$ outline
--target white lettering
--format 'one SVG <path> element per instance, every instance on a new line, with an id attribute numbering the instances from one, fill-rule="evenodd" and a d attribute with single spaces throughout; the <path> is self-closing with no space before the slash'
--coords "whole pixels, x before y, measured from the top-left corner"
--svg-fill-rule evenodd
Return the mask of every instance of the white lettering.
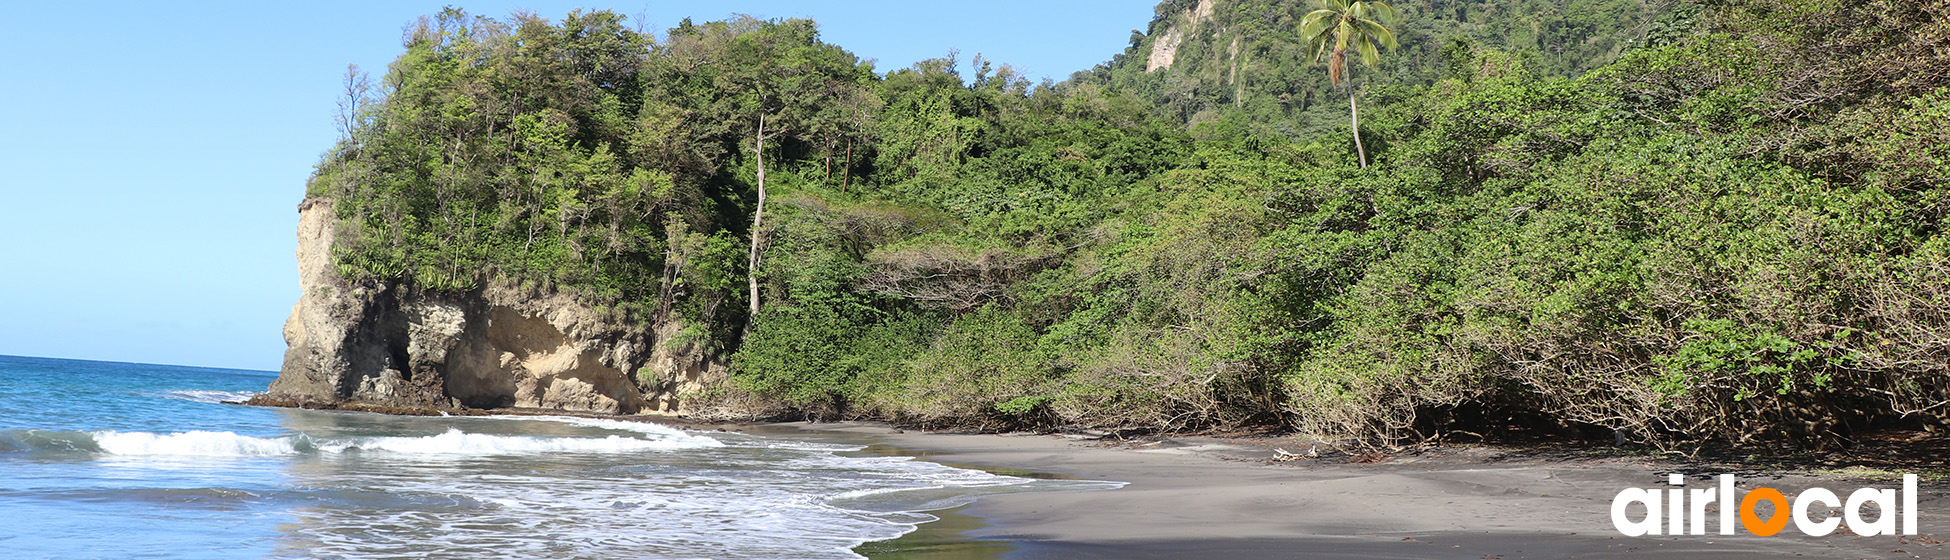
<path id="1" fill-rule="evenodd" d="M 1706 534 L 1705 526 L 1706 520 L 1705 506 L 1716 501 L 1716 490 L 1708 488 L 1690 490 L 1691 498 L 1690 535 L 1702 535 Z"/>
<path id="2" fill-rule="evenodd" d="M 1869 488 L 1863 488 L 1857 490 L 1850 495 L 1845 506 L 1844 514 L 1849 530 L 1861 536 L 1896 535 L 1896 523 L 1895 506 L 1897 499 L 1896 490 L 1880 490 Z M 1877 520 L 1873 523 L 1865 522 L 1861 514 L 1861 506 L 1867 503 L 1875 503 L 1879 512 Z"/>
<path id="3" fill-rule="evenodd" d="M 1673 489 L 1668 491 L 1669 499 L 1668 528 L 1668 535 L 1684 535 L 1684 497 L 1685 491 L 1681 489 Z M 1684 475 L 1674 473 L 1669 475 L 1668 484 L 1675 486 L 1684 486 Z"/>
<path id="4" fill-rule="evenodd" d="M 1611 510 L 1611 515 L 1615 528 L 1626 536 L 1633 537 L 1660 534 L 1660 510 L 1661 496 L 1660 492 L 1639 488 L 1626 488 L 1615 497 Z M 1646 510 L 1646 518 L 1639 522 L 1632 522 L 1627 519 L 1627 506 L 1635 502 L 1643 504 Z"/>
<path id="5" fill-rule="evenodd" d="M 1735 476 L 1731 474 L 1723 474 L 1719 476 L 1720 484 L 1720 535 L 1733 535 L 1735 515 L 1739 502 L 1734 495 Z"/>
<path id="6" fill-rule="evenodd" d="M 1808 516 L 1809 505 L 1818 502 L 1834 507 L 1841 505 L 1839 498 L 1831 491 L 1821 488 L 1809 488 L 1798 495 L 1792 508 L 1792 521 L 1805 534 L 1812 536 L 1824 536 L 1833 532 L 1840 524 L 1842 520 L 1833 516 L 1829 516 L 1819 523 L 1812 521 Z"/>
<path id="7" fill-rule="evenodd" d="M 1667 535 L 1706 535 L 1709 504 L 1717 505 L 1721 535 L 1736 535 L 1736 519 L 1750 531 L 1759 531 L 1771 536 L 1790 521 L 1805 535 L 1819 537 L 1831 535 L 1845 523 L 1851 533 L 1866 537 L 1917 534 L 1917 507 L 1919 479 L 1917 475 L 1905 473 L 1901 490 L 1862 488 L 1854 490 L 1845 502 L 1834 492 L 1823 488 L 1809 488 L 1800 492 L 1788 503 L 1783 502 L 1779 492 L 1769 488 L 1756 489 L 1767 494 L 1758 498 L 1750 492 L 1745 498 L 1756 500 L 1753 504 L 1770 503 L 1780 504 L 1766 521 L 1758 520 L 1759 511 L 1747 512 L 1741 509 L 1748 505 L 1736 492 L 1738 480 L 1734 474 L 1718 474 L 1717 487 L 1687 488 L 1685 474 L 1668 473 L 1668 489 L 1625 488 L 1615 496 L 1611 510 L 1612 525 L 1622 534 L 1631 537 Z M 1644 518 L 1635 521 L 1627 514 L 1633 503 L 1644 507 Z M 1865 512 L 1872 503 L 1876 513 L 1872 522 Z M 1896 531 L 1899 516 L 1901 520 L 1901 532 Z M 1779 506 L 1785 506 L 1786 512 L 1778 511 Z"/>
<path id="8" fill-rule="evenodd" d="M 1904 474 L 1903 503 L 1901 512 L 1903 516 L 1903 529 L 1905 535 L 1913 536 L 1917 534 L 1916 520 L 1917 510 L 1917 476 L 1913 474 Z"/>

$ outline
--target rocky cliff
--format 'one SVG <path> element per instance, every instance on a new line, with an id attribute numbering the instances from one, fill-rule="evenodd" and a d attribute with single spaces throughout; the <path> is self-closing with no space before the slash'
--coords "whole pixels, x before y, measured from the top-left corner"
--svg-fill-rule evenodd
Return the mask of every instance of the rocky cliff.
<path id="1" fill-rule="evenodd" d="M 339 273 L 332 254 L 337 222 L 331 200 L 320 197 L 301 203 L 297 253 L 302 294 L 284 328 L 288 348 L 279 378 L 251 404 L 398 411 L 515 408 L 622 414 L 652 413 L 673 414 L 684 412 L 685 396 L 724 376 L 722 364 L 699 349 L 664 342 L 683 327 L 671 321 L 640 325 L 612 322 L 567 294 L 531 292 L 506 283 L 490 282 L 465 293 L 426 292 L 399 281 L 347 280 Z"/>
<path id="2" fill-rule="evenodd" d="M 1174 63 L 1179 48 L 1189 36 L 1197 31 L 1200 23 L 1211 19 L 1214 12 L 1213 0 L 1200 0 L 1195 6 L 1184 11 L 1177 23 L 1166 28 L 1164 32 L 1156 37 L 1146 58 L 1146 72 L 1153 72 L 1170 67 Z"/>

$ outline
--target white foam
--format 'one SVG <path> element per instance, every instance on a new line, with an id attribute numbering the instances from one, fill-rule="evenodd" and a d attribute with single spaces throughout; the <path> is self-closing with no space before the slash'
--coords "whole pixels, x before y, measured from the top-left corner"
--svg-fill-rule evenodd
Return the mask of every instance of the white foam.
<path id="1" fill-rule="evenodd" d="M 95 443 L 104 452 L 115 455 L 142 456 L 248 457 L 288 455 L 298 453 L 293 438 L 259 438 L 227 432 L 196 431 L 171 434 L 158 434 L 143 432 L 100 431 L 91 433 Z"/>
<path id="2" fill-rule="evenodd" d="M 450 429 L 443 434 L 429 437 L 390 437 L 366 438 L 342 445 L 319 444 L 321 450 L 339 451 L 350 449 L 420 455 L 506 455 L 557 452 L 584 453 L 606 453 L 697 448 L 710 446 L 700 442 L 672 439 L 653 440 L 611 435 L 604 438 L 570 438 L 492 435 L 467 433 L 456 429 Z"/>
<path id="3" fill-rule="evenodd" d="M 953 487 L 969 487 L 1014 485 L 1027 483 L 1032 479 L 995 474 L 980 470 L 954 467 L 904 456 L 860 457 L 842 457 L 830 454 L 822 454 L 786 460 L 787 468 L 808 469 L 840 469 L 878 476 L 888 476 Z"/>
<path id="4" fill-rule="evenodd" d="M 841 452 L 861 451 L 869 446 L 863 445 L 787 440 L 767 439 L 748 437 L 743 441 L 739 441 L 732 444 L 736 446 L 769 449 L 808 451 Z"/>
<path id="5" fill-rule="evenodd" d="M 617 453 L 687 449 L 723 445 L 709 438 L 697 437 L 650 439 L 619 436 L 600 438 L 572 438 L 476 434 L 451 429 L 439 435 L 422 437 L 382 437 L 315 440 L 303 435 L 275 438 L 261 438 L 226 432 L 198 431 L 168 434 L 107 431 L 90 432 L 95 444 L 105 454 L 125 456 L 256 457 L 295 455 L 310 450 L 326 453 L 340 453 L 356 450 L 362 453 L 382 453 L 415 456 L 446 456 L 451 457 L 513 455 L 544 453 Z"/>
<path id="6" fill-rule="evenodd" d="M 165 398 L 215 404 L 227 402 L 238 402 L 247 400 L 258 394 L 254 392 L 242 391 L 190 390 L 173 390 L 160 395 Z"/>
<path id="7" fill-rule="evenodd" d="M 639 422 L 608 419 L 556 416 L 498 416 L 494 418 L 529 420 L 539 420 L 557 422 L 586 427 L 633 432 L 656 436 L 668 441 L 683 442 L 692 447 L 721 447 L 725 445 L 719 440 L 706 436 L 692 434 L 676 428 L 652 422 Z"/>
<path id="8" fill-rule="evenodd" d="M 875 496 L 900 493 L 936 490 L 946 490 L 948 486 L 936 485 L 912 487 L 877 488 L 857 490 L 839 493 L 829 497 L 829 502 L 835 502 L 860 499 Z"/>
<path id="9" fill-rule="evenodd" d="M 422 437 L 250 437 L 227 432 L 165 434 L 90 432 L 103 452 L 117 454 L 232 456 L 330 454 L 346 469 L 295 469 L 292 474 L 321 487 L 354 486 L 357 492 L 404 496 L 398 505 L 308 508 L 293 533 L 312 555 L 324 557 L 378 557 L 396 553 L 397 543 L 441 535 L 457 555 L 493 557 L 553 557 L 565 541 L 594 556 L 685 558 L 707 548 L 723 558 L 859 559 L 850 549 L 865 541 L 894 538 L 935 517 L 921 512 L 962 504 L 984 495 L 1044 490 L 1070 491 L 1115 488 L 1117 483 L 1033 480 L 900 457 L 852 457 L 825 450 L 761 445 L 743 434 L 725 435 L 730 444 L 656 424 L 578 418 L 561 421 L 617 433 L 586 432 L 581 438 L 468 433 L 457 429 Z M 725 446 L 706 468 L 686 468 L 696 460 L 680 458 L 670 468 L 638 470 L 634 466 L 666 464 L 667 459 L 627 452 Z M 513 460 L 484 461 L 468 468 L 391 468 L 397 464 L 436 464 L 479 456 L 516 456 Z M 582 468 L 532 468 L 557 461 L 598 470 L 594 476 Z"/>

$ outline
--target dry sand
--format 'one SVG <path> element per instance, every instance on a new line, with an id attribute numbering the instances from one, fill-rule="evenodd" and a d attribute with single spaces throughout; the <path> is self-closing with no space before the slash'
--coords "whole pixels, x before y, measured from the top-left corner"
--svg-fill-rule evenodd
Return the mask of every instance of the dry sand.
<path id="1" fill-rule="evenodd" d="M 1950 549 L 1935 537 L 1950 534 L 1950 503 L 1944 483 L 1925 480 L 1920 493 L 1919 537 L 1804 536 L 1791 527 L 1780 535 L 1624 537 L 1610 523 L 1612 497 L 1626 487 L 1665 488 L 1667 472 L 1686 472 L 1695 488 L 1712 484 L 1699 478 L 1718 474 L 1659 460 L 1533 456 L 1518 450 L 1466 447 L 1363 464 L 1328 451 L 1321 458 L 1271 462 L 1276 447 L 1305 455 L 1308 443 L 1300 440 L 1172 438 L 1142 442 L 1109 442 L 1076 436 L 930 434 L 860 423 L 760 425 L 756 430 L 805 438 L 889 445 L 925 459 L 951 464 L 1015 469 L 1129 483 L 1116 491 L 992 495 L 958 511 L 982 520 L 962 533 L 984 545 L 959 556 L 1028 559 L 1257 558 L 1456 558 L 1479 559 L 1560 558 L 1950 558 Z M 1799 472 L 1739 472 L 1742 490 L 1759 486 L 1778 488 L 1792 498 L 1801 488 L 1824 487 L 1844 496 L 1859 487 L 1900 488 L 1900 481 Z"/>

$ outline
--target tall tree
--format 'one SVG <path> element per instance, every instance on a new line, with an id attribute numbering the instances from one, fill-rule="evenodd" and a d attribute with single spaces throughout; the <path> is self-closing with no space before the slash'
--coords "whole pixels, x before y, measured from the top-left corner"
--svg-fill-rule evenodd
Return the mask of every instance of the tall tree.
<path id="1" fill-rule="evenodd" d="M 866 127 L 850 108 L 862 83 L 873 80 L 872 68 L 841 48 L 820 41 L 815 22 L 799 19 L 765 21 L 744 16 L 725 22 L 714 22 L 699 26 L 686 24 L 672 30 L 662 67 L 648 77 L 670 91 L 665 95 L 672 103 L 690 107 L 694 117 L 721 123 L 723 137 L 742 151 L 749 150 L 755 161 L 755 197 L 747 259 L 748 310 L 754 318 L 761 308 L 759 282 L 765 242 L 764 213 L 769 196 L 767 150 L 780 150 L 782 143 L 805 142 L 824 131 L 852 131 Z"/>
<path id="2" fill-rule="evenodd" d="M 1363 64 L 1371 68 L 1378 63 L 1380 45 L 1394 50 L 1398 45 L 1393 32 L 1384 24 L 1395 24 L 1399 19 L 1398 13 L 1385 1 L 1317 0 L 1322 7 L 1302 17 L 1299 35 L 1310 45 L 1315 60 L 1327 62 L 1330 81 L 1336 85 L 1342 85 L 1349 72 L 1348 52 L 1356 53 Z M 1348 94 L 1354 141 L 1361 164 L 1365 168 L 1368 162 L 1360 139 L 1358 110 L 1353 85 L 1350 78 L 1344 86 Z"/>

